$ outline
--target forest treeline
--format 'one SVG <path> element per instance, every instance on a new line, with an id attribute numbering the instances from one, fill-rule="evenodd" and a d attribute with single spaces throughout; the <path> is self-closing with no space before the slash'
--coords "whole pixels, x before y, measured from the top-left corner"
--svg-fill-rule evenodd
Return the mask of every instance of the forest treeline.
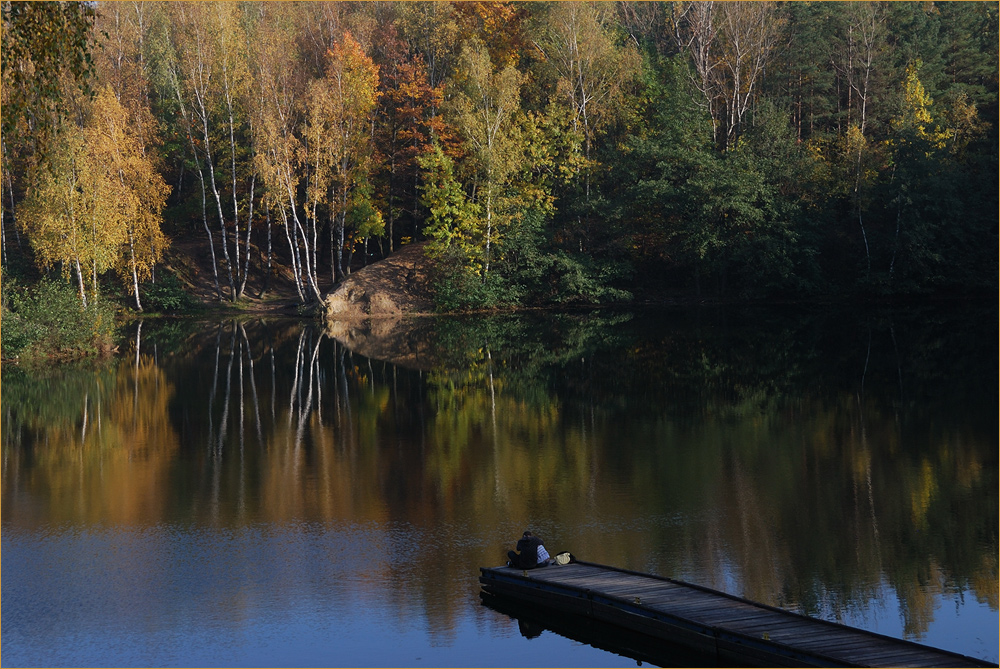
<path id="1" fill-rule="evenodd" d="M 3 263 L 7 280 L 13 268 L 35 267 L 67 277 L 85 306 L 109 286 L 142 311 L 145 297 L 162 307 L 169 274 L 158 268 L 170 243 L 196 241 L 211 259 L 213 289 L 220 300 L 238 301 L 251 283 L 265 289 L 278 264 L 290 268 L 300 303 L 313 303 L 355 268 L 420 239 L 436 265 L 435 292 L 441 309 L 696 296 L 724 300 L 983 292 L 997 290 L 997 173 L 998 6 L 997 2 L 538 2 L 181 2 L 47 3 L 3 2 Z"/>

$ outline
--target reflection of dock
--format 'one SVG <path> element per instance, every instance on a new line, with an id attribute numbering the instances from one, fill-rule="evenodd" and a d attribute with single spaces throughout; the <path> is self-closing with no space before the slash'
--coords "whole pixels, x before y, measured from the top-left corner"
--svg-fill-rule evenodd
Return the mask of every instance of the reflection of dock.
<path id="1" fill-rule="evenodd" d="M 531 640 L 547 630 L 567 638 L 614 654 L 656 666 L 691 667 L 718 667 L 715 654 L 698 653 L 685 646 L 632 630 L 598 621 L 591 617 L 566 613 L 552 614 L 551 610 L 542 609 L 537 606 L 523 603 L 508 597 L 496 596 L 481 592 L 482 604 L 493 610 L 516 619 L 521 635 Z"/>
<path id="2" fill-rule="evenodd" d="M 481 568 L 480 582 L 486 594 L 516 600 L 533 606 L 583 616 L 716 657 L 717 662 L 782 666 L 974 667 L 995 665 L 962 655 L 786 611 L 699 586 L 652 575 L 583 562 L 524 571 L 507 567 Z"/>

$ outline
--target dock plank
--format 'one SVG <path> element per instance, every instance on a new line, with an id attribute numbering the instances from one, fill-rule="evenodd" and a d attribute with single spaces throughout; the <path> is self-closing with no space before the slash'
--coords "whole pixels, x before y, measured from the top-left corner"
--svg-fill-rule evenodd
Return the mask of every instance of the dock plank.
<path id="1" fill-rule="evenodd" d="M 703 597 L 695 592 L 690 592 L 681 594 L 670 593 L 670 601 L 677 606 L 703 607 L 714 608 L 726 607 L 729 608 L 737 608 L 739 604 L 723 598 L 711 597 Z"/>
<path id="2" fill-rule="evenodd" d="M 785 620 L 775 619 L 748 622 L 728 623 L 731 628 L 746 634 L 755 635 L 764 632 L 768 632 L 773 637 L 777 634 L 795 634 L 797 637 L 809 632 L 809 626 Z"/>
<path id="3" fill-rule="evenodd" d="M 779 626 L 775 626 L 771 636 L 779 635 L 786 636 L 790 634 L 794 634 L 796 639 L 801 639 L 802 641 L 828 639 L 837 635 L 831 634 L 830 630 L 819 628 L 806 622 L 789 621 L 783 623 Z M 754 629 L 755 626 L 749 626 L 745 628 L 748 632 L 762 631 Z"/>
<path id="4" fill-rule="evenodd" d="M 699 620 L 708 623 L 715 625 L 727 625 L 738 624 L 745 621 L 749 623 L 755 621 L 766 620 L 770 621 L 780 619 L 780 616 L 776 616 L 768 612 L 758 612 L 752 611 L 723 609 L 718 611 L 703 612 L 699 614 Z"/>
<path id="5" fill-rule="evenodd" d="M 750 663 L 813 666 L 849 665 L 860 666 L 998 666 L 981 660 L 795 613 L 681 581 L 584 562 L 525 571 L 508 567 L 482 568 L 481 582 L 484 592 L 504 597 L 523 598 L 526 602 L 567 611 L 573 610 L 654 637 L 686 644 L 703 651 L 713 647 L 720 658 L 734 658 Z"/>
<path id="6" fill-rule="evenodd" d="M 897 662 L 912 666 L 914 662 L 928 661 L 930 660 L 925 653 L 917 652 L 901 652 L 890 649 L 885 649 L 884 651 L 876 652 L 859 650 L 855 652 L 848 650 L 840 652 L 846 659 L 859 658 L 863 657 L 866 661 L 875 663 L 882 662 Z"/>

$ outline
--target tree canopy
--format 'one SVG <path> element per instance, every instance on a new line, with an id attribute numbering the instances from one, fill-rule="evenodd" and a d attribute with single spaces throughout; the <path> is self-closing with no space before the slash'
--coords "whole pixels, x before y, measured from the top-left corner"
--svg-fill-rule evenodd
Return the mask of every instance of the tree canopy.
<path id="1" fill-rule="evenodd" d="M 442 308 L 692 297 L 726 300 L 992 292 L 997 289 L 997 73 L 998 9 L 996 3 L 546 2 L 234 3 L 127 2 L 103 4 L 3 2 L 3 251 L 71 276 L 83 301 L 105 281 L 118 282 L 140 308 L 168 244 L 198 240 L 212 264 L 212 286 L 219 299 L 238 300 L 250 284 L 263 292 L 277 264 L 289 267 L 302 303 L 314 302 L 355 269 L 415 240 L 428 239 Z"/>

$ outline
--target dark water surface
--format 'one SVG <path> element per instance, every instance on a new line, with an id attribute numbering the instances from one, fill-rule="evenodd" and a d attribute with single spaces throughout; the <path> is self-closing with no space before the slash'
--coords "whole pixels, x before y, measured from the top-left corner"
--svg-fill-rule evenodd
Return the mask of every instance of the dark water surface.
<path id="1" fill-rule="evenodd" d="M 410 353 L 344 344 L 309 323 L 275 320 L 135 323 L 132 349 L 111 364 L 43 371 L 4 367 L 2 383 L 2 657 L 3 666 L 633 666 L 635 661 L 547 631 L 528 640 L 514 620 L 479 603 L 478 566 L 497 565 L 526 526 L 541 534 L 551 551 L 569 550 L 583 559 L 684 579 L 756 600 L 991 660 L 998 661 L 997 309 L 993 304 L 954 307 L 840 311 L 669 310 L 429 319 L 402 337 Z"/>

